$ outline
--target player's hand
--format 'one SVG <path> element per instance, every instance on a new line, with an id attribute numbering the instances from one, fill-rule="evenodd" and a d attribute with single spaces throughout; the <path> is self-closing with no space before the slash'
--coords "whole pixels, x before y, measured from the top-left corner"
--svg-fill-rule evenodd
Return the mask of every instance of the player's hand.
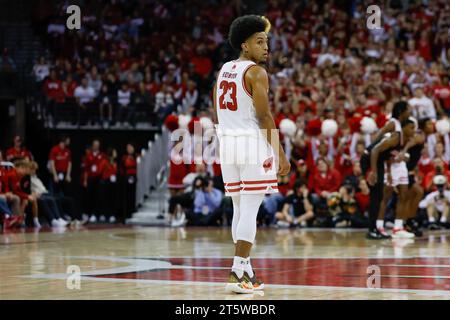
<path id="1" fill-rule="evenodd" d="M 368 176 L 367 180 L 368 184 L 372 186 L 376 184 L 378 179 L 376 172 L 372 171 L 371 171 Z"/>
<path id="2" fill-rule="evenodd" d="M 280 157 L 279 163 L 278 172 L 279 175 L 284 176 L 290 173 L 290 163 L 284 154 Z"/>
<path id="3" fill-rule="evenodd" d="M 54 175 L 53 178 L 54 182 L 57 183 L 59 182 L 59 180 L 57 175 Z"/>
<path id="4" fill-rule="evenodd" d="M 71 182 L 71 178 L 70 175 L 67 175 L 65 179 L 67 183 L 70 183 Z"/>
<path id="5" fill-rule="evenodd" d="M 387 181 L 388 185 L 392 186 L 393 182 L 392 176 L 393 175 L 389 174 L 387 176 Z"/>

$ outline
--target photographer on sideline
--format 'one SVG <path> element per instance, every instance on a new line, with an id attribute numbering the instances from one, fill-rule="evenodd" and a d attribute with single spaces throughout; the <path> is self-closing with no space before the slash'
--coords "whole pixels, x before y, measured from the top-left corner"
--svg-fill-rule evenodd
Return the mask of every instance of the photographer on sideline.
<path id="1" fill-rule="evenodd" d="M 220 226 L 222 221 L 222 211 L 220 206 L 223 198 L 223 194 L 220 190 L 213 188 L 213 181 L 209 178 L 197 178 L 197 181 L 201 187 L 196 188 L 194 192 L 194 205 L 193 212 L 188 212 L 187 217 L 190 224 L 200 226 Z"/>
<path id="2" fill-rule="evenodd" d="M 438 175 L 433 178 L 433 184 L 436 186 L 437 190 L 427 195 L 424 200 L 423 199 L 419 205 L 420 209 L 426 209 L 428 217 L 429 225 L 429 229 L 434 230 L 439 229 L 447 224 L 450 206 L 450 191 L 447 187 L 447 177 L 443 175 Z M 437 219 L 439 219 L 439 224 L 437 223 Z"/>

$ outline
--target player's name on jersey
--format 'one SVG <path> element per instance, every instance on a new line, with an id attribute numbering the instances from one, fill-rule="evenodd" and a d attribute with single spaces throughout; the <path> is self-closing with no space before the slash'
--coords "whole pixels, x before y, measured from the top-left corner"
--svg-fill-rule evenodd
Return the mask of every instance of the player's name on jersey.
<path id="1" fill-rule="evenodd" d="M 237 73 L 223 72 L 222 76 L 223 78 L 234 79 L 237 77 Z"/>

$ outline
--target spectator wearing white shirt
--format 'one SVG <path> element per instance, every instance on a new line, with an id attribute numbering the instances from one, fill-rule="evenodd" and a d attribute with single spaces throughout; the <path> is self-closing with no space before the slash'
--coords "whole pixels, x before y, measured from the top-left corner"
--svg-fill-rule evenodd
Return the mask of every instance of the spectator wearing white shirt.
<path id="1" fill-rule="evenodd" d="M 422 87 L 416 87 L 414 91 L 414 98 L 409 99 L 408 103 L 412 106 L 412 110 L 413 114 L 419 121 L 425 118 L 436 119 L 437 115 L 435 107 L 432 100 L 425 95 Z"/>
<path id="2" fill-rule="evenodd" d="M 93 68 L 92 66 L 91 72 L 87 75 L 88 81 L 88 86 L 93 88 L 96 96 L 98 95 L 101 89 L 102 85 L 102 81 L 98 74 L 97 68 L 94 66 Z"/>
<path id="3" fill-rule="evenodd" d="M 118 114 L 118 124 L 120 125 L 122 121 L 127 127 L 130 123 L 134 126 L 134 115 L 135 109 L 132 103 L 132 97 L 133 99 L 132 93 L 127 83 L 125 81 L 117 92 Z"/>
<path id="4" fill-rule="evenodd" d="M 76 98 L 77 106 L 78 120 L 78 124 L 86 124 L 87 120 L 92 121 L 91 116 L 95 111 L 92 106 L 93 99 L 96 97 L 94 88 L 88 86 L 88 78 L 82 78 L 81 85 L 76 88 L 74 92 L 74 97 Z"/>
<path id="5" fill-rule="evenodd" d="M 42 86 L 42 82 L 50 73 L 50 67 L 47 62 L 46 62 L 44 57 L 40 57 L 40 58 L 37 63 L 33 66 L 33 74 L 37 83 L 41 86 Z"/>
<path id="6" fill-rule="evenodd" d="M 196 105 L 198 100 L 198 91 L 196 87 L 196 83 L 194 81 L 190 80 L 189 80 L 188 84 L 188 88 L 184 96 L 182 103 L 182 108 L 181 113 L 192 112 Z"/>

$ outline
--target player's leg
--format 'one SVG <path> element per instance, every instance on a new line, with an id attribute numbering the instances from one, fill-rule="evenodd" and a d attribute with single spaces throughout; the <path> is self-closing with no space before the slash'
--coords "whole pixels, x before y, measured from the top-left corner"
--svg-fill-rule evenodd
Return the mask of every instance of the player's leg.
<path id="1" fill-rule="evenodd" d="M 233 202 L 233 215 L 231 232 L 236 251 L 243 256 L 238 256 L 235 254 L 230 274 L 225 289 L 227 292 L 242 293 L 253 293 L 253 285 L 244 278 L 243 269 L 244 263 L 246 263 L 246 257 L 243 257 L 247 248 L 242 248 L 242 244 L 238 240 L 237 233 L 238 227 L 241 217 L 241 207 L 242 201 L 240 193 L 241 187 L 241 182 L 240 169 L 237 161 L 236 144 L 236 137 L 222 137 L 220 140 L 220 158 L 222 174 L 224 183 L 225 195 L 231 197 Z"/>
<path id="2" fill-rule="evenodd" d="M 408 203 L 406 220 L 407 230 L 415 234 L 415 236 L 419 237 L 423 234 L 419 227 L 419 225 L 415 218 L 416 216 L 420 201 L 422 200 L 424 193 L 423 188 L 419 184 L 415 183 L 409 188 L 407 199 L 407 205 Z"/>
<path id="3" fill-rule="evenodd" d="M 392 174 L 393 186 L 397 189 L 398 199 L 395 213 L 396 213 L 392 238 L 413 238 L 414 234 L 409 232 L 404 229 L 404 221 L 408 215 L 408 187 L 409 181 L 407 168 L 405 162 L 401 162 L 399 163 L 393 163 L 391 172 Z"/>
<path id="4" fill-rule="evenodd" d="M 238 272 L 239 276 L 241 272 L 246 274 L 254 287 L 255 290 L 260 290 L 264 288 L 264 284 L 260 281 L 256 279 L 250 260 L 250 254 L 252 246 L 255 240 L 257 228 L 257 216 L 259 208 L 265 196 L 264 194 L 241 194 L 240 213 L 240 217 L 236 231 L 236 238 L 237 240 L 235 250 L 235 256 L 232 271 Z"/>
<path id="5" fill-rule="evenodd" d="M 440 220 L 440 222 L 444 227 L 447 223 L 450 211 L 450 208 L 447 202 L 444 202 L 443 207 L 443 211 Z"/>
<path id="6" fill-rule="evenodd" d="M 372 186 L 369 186 L 370 192 L 369 217 L 369 226 L 368 230 L 367 239 L 380 240 L 384 238 L 382 234 L 381 234 L 376 227 L 376 222 L 378 218 L 379 211 L 381 202 L 383 201 L 384 185 L 384 163 L 380 161 L 377 165 L 377 172 L 378 180 L 376 184 Z"/>
<path id="7" fill-rule="evenodd" d="M 391 238 L 390 237 L 385 231 L 384 226 L 384 222 L 385 214 L 388 202 L 391 200 L 393 194 L 393 190 L 392 186 L 388 185 L 384 185 L 383 195 L 383 199 L 380 205 L 380 207 L 377 220 L 376 221 L 376 227 L 379 232 L 384 236 L 387 238 Z"/>
<path id="8" fill-rule="evenodd" d="M 254 290 L 262 290 L 265 284 L 257 278 L 253 270 L 250 260 L 250 251 L 256 235 L 257 225 L 257 217 L 259 209 L 267 193 L 278 193 L 278 188 L 275 164 L 273 160 L 274 156 L 272 149 L 267 143 L 264 136 L 256 139 L 250 138 L 249 148 L 247 149 L 247 157 L 248 163 L 241 167 L 241 194 L 240 217 L 237 229 L 237 234 L 236 256 L 240 257 L 247 258 L 247 264 L 244 264 L 245 268 L 245 277 L 252 283 Z"/>
<path id="9" fill-rule="evenodd" d="M 233 205 L 233 209 L 232 228 L 232 235 L 233 243 L 236 244 L 237 242 L 236 231 L 240 216 L 240 194 L 235 195 L 231 196 Z"/>

